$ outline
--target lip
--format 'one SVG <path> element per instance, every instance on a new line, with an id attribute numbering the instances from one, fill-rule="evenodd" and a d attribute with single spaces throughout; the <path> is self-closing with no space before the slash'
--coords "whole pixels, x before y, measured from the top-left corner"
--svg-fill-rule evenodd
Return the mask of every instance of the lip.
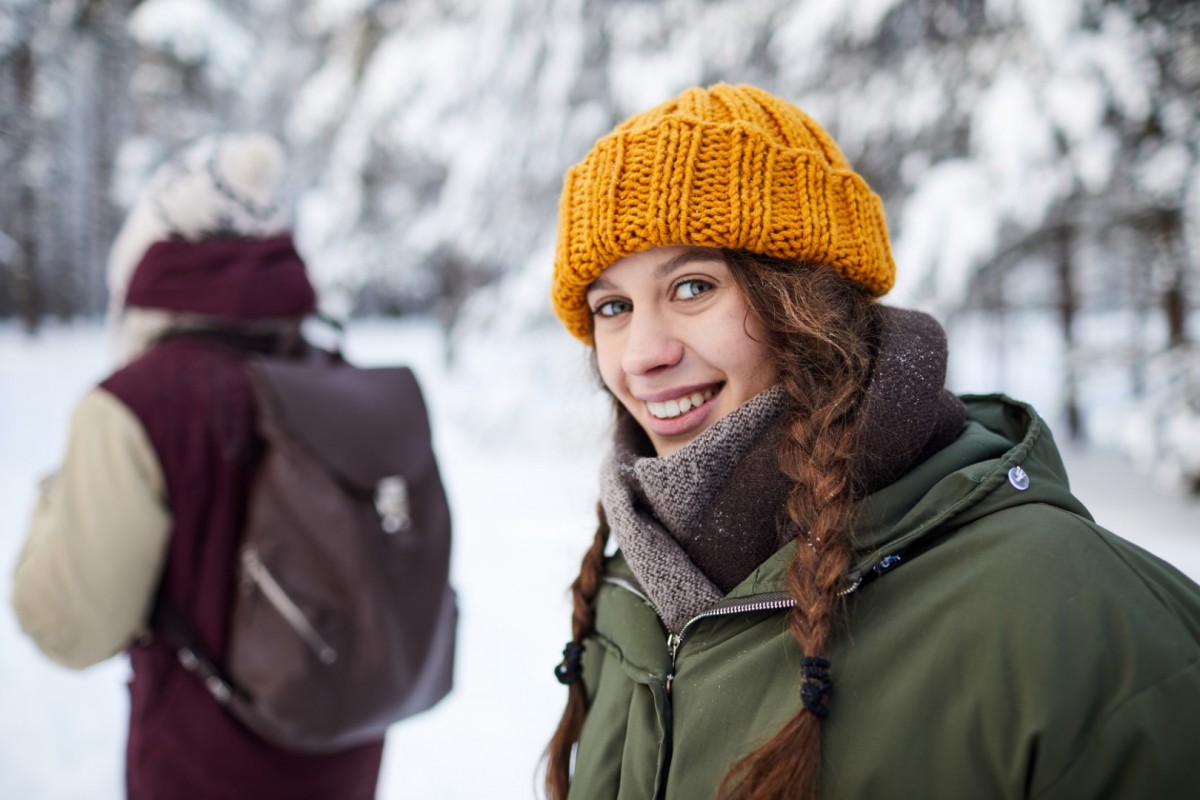
<path id="1" fill-rule="evenodd" d="M 677 387 L 652 393 L 635 395 L 635 399 L 644 403 L 655 402 L 663 402 L 674 399 L 678 399 L 698 392 L 702 392 L 712 389 L 714 398 L 724 386 L 724 382 L 713 382 Z"/>
<path id="2" fill-rule="evenodd" d="M 724 386 L 723 382 L 676 388 L 665 392 L 660 392 L 640 398 L 644 402 L 661 402 L 686 396 L 699 391 L 713 390 L 712 396 L 702 404 L 673 418 L 661 419 L 654 416 L 644 407 L 644 423 L 650 433 L 658 437 L 669 438 L 683 436 L 697 432 L 703 428 Z"/>

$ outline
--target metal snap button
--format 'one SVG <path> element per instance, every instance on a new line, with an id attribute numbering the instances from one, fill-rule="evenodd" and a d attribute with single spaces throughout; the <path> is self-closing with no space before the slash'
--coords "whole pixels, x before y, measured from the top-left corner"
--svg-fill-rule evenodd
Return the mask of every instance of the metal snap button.
<path id="1" fill-rule="evenodd" d="M 1007 473 L 1010 484 L 1019 491 L 1023 491 L 1029 488 L 1030 482 L 1028 474 L 1019 466 L 1014 466 Z"/>

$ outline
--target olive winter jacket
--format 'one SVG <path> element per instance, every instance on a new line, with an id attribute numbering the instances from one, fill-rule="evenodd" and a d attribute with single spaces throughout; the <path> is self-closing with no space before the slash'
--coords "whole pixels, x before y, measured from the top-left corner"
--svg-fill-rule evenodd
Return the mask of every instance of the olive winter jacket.
<path id="1" fill-rule="evenodd" d="M 822 730 L 823 748 L 818 793 L 822 800 L 1045 798 L 1185 798 L 1200 794 L 1193 768 L 1200 753 L 1200 587 L 1166 563 L 1098 526 L 1068 488 L 1063 466 L 1047 427 L 1030 407 L 1002 397 L 967 397 L 969 423 L 955 442 L 888 487 L 862 500 L 855 528 L 857 589 L 850 593 L 827 652 L 834 684 Z M 784 626 L 790 602 L 782 584 L 793 541 L 770 558 L 714 607 L 670 639 L 619 553 L 611 559 L 596 601 L 596 632 L 585 643 L 583 674 L 591 706 L 579 741 L 571 800 L 700 800 L 712 797 L 731 764 L 776 732 L 800 707 L 800 652 Z"/>

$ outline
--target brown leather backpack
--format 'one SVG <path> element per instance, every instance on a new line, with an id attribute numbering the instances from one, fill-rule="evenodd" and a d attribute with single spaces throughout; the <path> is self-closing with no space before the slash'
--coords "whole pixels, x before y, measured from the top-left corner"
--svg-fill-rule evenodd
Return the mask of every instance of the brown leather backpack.
<path id="1" fill-rule="evenodd" d="M 238 576 L 226 663 L 222 669 L 204 654 L 172 608 L 160 608 L 159 619 L 185 667 L 202 679 L 212 695 L 251 730 L 279 747 L 302 752 L 331 752 L 379 738 L 391 723 L 432 707 L 451 689 L 457 615 L 455 594 L 449 584 L 450 514 L 432 448 L 427 413 L 417 381 L 407 367 L 359 368 L 333 357 L 290 359 L 252 357 L 248 362 L 257 398 L 258 426 L 267 448 L 249 497 L 246 526 L 239 551 Z"/>

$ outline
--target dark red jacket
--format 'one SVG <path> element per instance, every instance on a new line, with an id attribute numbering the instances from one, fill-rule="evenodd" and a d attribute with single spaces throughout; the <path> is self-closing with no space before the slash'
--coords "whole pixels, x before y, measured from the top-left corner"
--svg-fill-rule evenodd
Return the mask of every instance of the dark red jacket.
<path id="1" fill-rule="evenodd" d="M 162 469 L 174 525 L 160 590 L 174 602 L 218 663 L 223 662 L 234 580 L 235 555 L 249 490 L 262 446 L 254 430 L 252 391 L 239 353 L 224 343 L 179 337 L 157 345 L 103 382 L 102 386 L 129 407 L 144 426 Z M 132 648 L 131 714 L 127 754 L 127 782 L 129 800 L 234 800 L 366 800 L 374 797 L 383 741 L 331 755 L 312 756 L 285 752 L 257 738 L 229 716 L 179 663 L 160 636 Z M 150 249 L 131 282 L 127 304 L 201 313 L 227 324 L 302 315 L 313 309 L 313 293 L 289 238 L 259 242 L 160 243 Z"/>

